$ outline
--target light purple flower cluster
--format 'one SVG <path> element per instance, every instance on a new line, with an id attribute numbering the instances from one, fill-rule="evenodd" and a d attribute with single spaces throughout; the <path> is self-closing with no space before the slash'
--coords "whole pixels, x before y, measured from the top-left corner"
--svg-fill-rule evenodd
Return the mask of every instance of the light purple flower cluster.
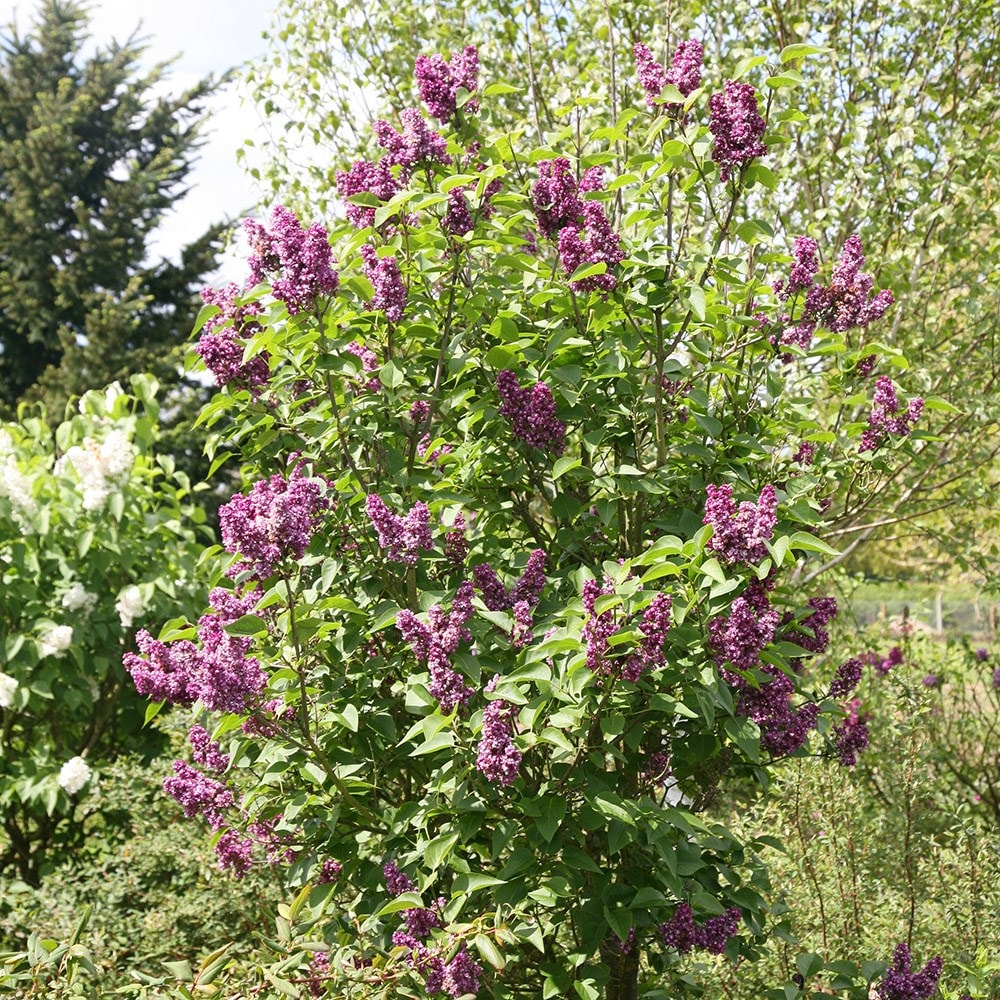
<path id="1" fill-rule="evenodd" d="M 336 187 L 341 198 L 345 200 L 347 217 L 351 224 L 360 229 L 374 226 L 377 209 L 373 206 L 356 204 L 346 201 L 353 195 L 370 194 L 383 203 L 387 202 L 398 193 L 402 186 L 393 174 L 387 161 L 384 157 L 376 163 L 363 160 L 355 161 L 349 171 L 336 171 Z"/>
<path id="2" fill-rule="evenodd" d="M 537 382 L 530 389 L 521 387 L 518 378 L 512 371 L 504 370 L 498 374 L 496 384 L 501 403 L 498 413 L 510 421 L 514 435 L 534 448 L 560 456 L 565 448 L 565 424 L 557 418 L 555 401 L 549 388 L 544 382 Z"/>
<path id="3" fill-rule="evenodd" d="M 231 789 L 223 783 L 207 776 L 183 760 L 175 760 L 173 766 L 175 774 L 164 779 L 163 786 L 165 791 L 181 805 L 187 818 L 193 818 L 200 815 L 204 817 L 214 831 L 225 825 L 224 811 L 236 805 Z"/>
<path id="4" fill-rule="evenodd" d="M 688 903 L 684 902 L 678 905 L 670 920 L 659 925 L 658 930 L 664 946 L 686 954 L 694 949 L 705 950 L 715 954 L 723 954 L 729 940 L 737 934 L 742 918 L 741 911 L 735 907 L 729 908 L 723 913 L 705 920 L 700 926 L 695 923 L 692 910 Z"/>
<path id="5" fill-rule="evenodd" d="M 295 314 L 310 307 L 319 297 L 335 294 L 339 283 L 338 275 L 332 267 L 332 256 L 327 231 L 320 223 L 314 223 L 307 229 L 303 229 L 294 213 L 282 206 L 274 206 L 266 228 L 251 218 L 243 222 L 253 252 L 249 259 L 250 283 L 257 284 L 267 279 L 267 275 L 280 274 L 271 281 L 274 296 L 285 303 L 290 313 Z"/>
<path id="6" fill-rule="evenodd" d="M 381 382 L 375 373 L 379 371 L 381 365 L 375 352 L 358 341 L 353 341 L 345 347 L 347 351 L 361 360 L 363 374 L 368 377 L 361 382 L 361 386 L 356 391 L 380 392 L 382 387 Z"/>
<path id="7" fill-rule="evenodd" d="M 252 641 L 249 637 L 228 635 L 224 627 L 251 611 L 260 596 L 252 591 L 242 598 L 226 590 L 216 589 L 210 593 L 210 603 L 215 613 L 207 613 L 198 622 L 198 635 L 203 648 L 188 640 L 180 640 L 168 646 L 156 640 L 144 629 L 136 633 L 136 642 L 142 656 L 127 651 L 122 663 L 132 677 L 138 692 L 154 700 L 186 705 L 201 701 L 209 710 L 242 713 L 266 685 L 267 676 L 257 660 L 247 655 Z"/>
<path id="8" fill-rule="evenodd" d="M 443 992 L 454 999 L 470 994 L 476 995 L 480 987 L 480 980 L 484 969 L 474 961 L 463 944 L 453 958 L 448 963 L 439 957 L 431 957 L 426 975 L 425 988 L 429 994 Z"/>
<path id="9" fill-rule="evenodd" d="M 864 664 L 860 658 L 850 658 L 838 667 L 830 687 L 830 698 L 844 698 L 852 693 L 860 681 L 863 671 Z"/>
<path id="10" fill-rule="evenodd" d="M 706 488 L 707 496 L 703 524 L 712 524 L 713 534 L 707 545 L 723 562 L 732 565 L 741 563 L 751 565 L 761 562 L 767 555 L 766 541 L 771 539 L 776 523 L 777 498 L 774 487 L 769 484 L 762 489 L 758 502 L 742 501 L 737 508 L 732 499 L 733 487 L 729 484 L 718 486 L 709 484 Z"/>
<path id="11" fill-rule="evenodd" d="M 193 725 L 188 734 L 189 743 L 192 748 L 192 755 L 196 763 L 210 771 L 220 774 L 226 771 L 230 763 L 230 757 L 222 751 L 219 743 L 212 740 L 207 731 L 199 725 Z"/>
<path id="12" fill-rule="evenodd" d="M 642 43 L 637 43 L 632 47 L 640 81 L 646 93 L 646 102 L 651 107 L 656 107 L 656 98 L 660 95 L 666 85 L 673 85 L 685 98 L 697 89 L 701 84 L 704 51 L 702 43 L 694 38 L 680 43 L 674 54 L 670 71 L 665 69 L 654 60 L 648 48 Z M 668 109 L 675 105 L 667 104 Z"/>
<path id="13" fill-rule="evenodd" d="M 377 532 L 380 547 L 386 550 L 389 559 L 412 566 L 416 564 L 420 550 L 429 550 L 434 547 L 429 522 L 429 508 L 422 502 L 416 503 L 404 517 L 394 514 L 377 494 L 369 494 L 366 499 L 366 511 Z"/>
<path id="14" fill-rule="evenodd" d="M 253 389 L 266 383 L 270 377 L 267 351 L 257 355 L 243 364 L 244 343 L 262 329 L 256 319 L 257 313 L 255 303 L 237 305 L 239 289 L 235 283 L 230 283 L 219 289 L 204 288 L 200 294 L 205 303 L 219 306 L 220 312 L 209 318 L 194 349 L 212 373 L 218 387 L 234 383 Z"/>
<path id="15" fill-rule="evenodd" d="M 471 642 L 472 636 L 465 627 L 472 615 L 473 584 L 466 580 L 460 586 L 452 602 L 450 611 L 446 614 L 440 606 L 434 606 L 427 613 L 427 623 L 422 622 L 410 609 L 403 609 L 397 614 L 396 626 L 418 659 L 428 663 L 430 674 L 430 692 L 439 702 L 442 712 L 449 714 L 472 698 L 475 692 L 451 666 L 451 658 L 461 642 Z"/>
<path id="16" fill-rule="evenodd" d="M 762 139 L 767 125 L 760 113 L 755 89 L 749 84 L 726 80 L 724 92 L 713 94 L 709 101 L 711 115 L 709 127 L 715 138 L 712 151 L 712 159 L 719 165 L 722 181 L 726 182 L 734 168 L 739 168 L 766 154 L 767 148 Z"/>
<path id="17" fill-rule="evenodd" d="M 813 609 L 813 613 L 794 625 L 784 637 L 799 646 L 815 654 L 821 654 L 828 648 L 830 638 L 827 626 L 838 614 L 837 601 L 832 597 L 814 597 L 808 599 L 808 606 Z"/>
<path id="18" fill-rule="evenodd" d="M 421 163 L 438 163 L 446 165 L 450 163 L 445 138 L 427 125 L 426 121 L 417 109 L 403 109 L 399 115 L 403 132 L 397 132 L 390 123 L 381 119 L 374 123 L 373 130 L 378 144 L 388 152 L 384 159 L 390 166 L 399 166 L 405 175 L 409 175 L 413 167 Z"/>
<path id="19" fill-rule="evenodd" d="M 583 204 L 583 229 L 572 224 L 559 231 L 558 248 L 563 269 L 567 275 L 572 275 L 580 266 L 605 263 L 608 269 L 602 274 L 591 275 L 570 283 L 574 291 L 583 292 L 597 290 L 608 294 L 616 288 L 617 280 L 611 270 L 626 257 L 619 236 L 613 231 L 603 206 L 599 202 L 588 201 Z"/>
<path id="20" fill-rule="evenodd" d="M 667 631 L 671 628 L 671 597 L 664 593 L 657 593 L 644 611 L 637 629 L 643 635 L 637 647 L 631 650 L 623 662 L 614 660 L 611 653 L 610 637 L 623 627 L 612 608 L 596 614 L 595 606 L 599 597 L 613 593 L 613 584 L 606 578 L 603 585 L 594 580 L 585 581 L 581 598 L 587 615 L 582 631 L 582 636 L 586 645 L 586 662 L 589 669 L 600 676 L 613 676 L 620 670 L 620 676 L 627 681 L 636 682 L 645 674 L 663 666 L 665 662 L 664 645 Z"/>
<path id="21" fill-rule="evenodd" d="M 491 782 L 505 787 L 511 785 L 517 778 L 523 756 L 513 743 L 513 725 L 517 715 L 516 707 L 502 699 L 489 701 L 485 709 L 476 763 L 478 770 Z M 499 678 L 495 677 L 487 689 L 492 690 Z"/>
<path id="22" fill-rule="evenodd" d="M 371 309 L 382 312 L 390 322 L 399 322 L 402 318 L 406 307 L 408 292 L 403 280 L 397 259 L 393 256 L 379 256 L 374 247 L 366 244 L 361 247 L 364 273 L 373 286 L 374 294 L 369 304 Z"/>
<path id="23" fill-rule="evenodd" d="M 478 88 L 479 61 L 476 47 L 469 45 L 461 52 L 452 53 L 449 61 L 437 54 L 431 56 L 419 55 L 414 64 L 414 76 L 418 84 L 421 99 L 432 116 L 443 122 L 449 122 L 456 115 L 458 94 L 460 88 L 473 95 Z M 479 104 L 477 99 L 471 97 L 464 106 L 471 112 L 478 112 Z"/>
<path id="24" fill-rule="evenodd" d="M 936 992 L 943 965 L 943 959 L 939 956 L 930 959 L 920 972 L 912 972 L 912 959 L 909 949 L 905 943 L 901 942 L 896 946 L 892 964 L 878 986 L 879 997 L 883 1000 L 930 1000 Z"/>
<path id="25" fill-rule="evenodd" d="M 282 560 L 288 557 L 298 559 L 302 557 L 320 521 L 320 515 L 330 505 L 324 496 L 321 481 L 304 476 L 300 466 L 296 466 L 287 480 L 277 473 L 266 480 L 258 481 L 246 495 L 237 495 L 219 509 L 220 527 L 225 551 L 242 556 L 227 571 L 231 577 L 248 570 L 252 577 L 262 581 L 272 576 Z"/>
<path id="26" fill-rule="evenodd" d="M 850 701 L 845 719 L 833 728 L 833 736 L 838 752 L 841 766 L 852 767 L 856 764 L 858 755 L 869 746 L 869 734 L 867 723 L 870 717 L 868 713 L 860 714 L 861 701 L 855 698 Z"/>
<path id="27" fill-rule="evenodd" d="M 237 877 L 241 878 L 247 874 L 252 867 L 254 842 L 251 838 L 243 837 L 234 830 L 230 829 L 222 834 L 214 846 L 219 859 L 219 867 L 224 870 L 231 869 Z"/>
<path id="28" fill-rule="evenodd" d="M 859 451 L 874 451 L 882 445 L 890 434 L 900 436 L 907 436 L 923 411 L 924 402 L 922 398 L 917 397 L 910 401 L 905 412 L 900 412 L 900 404 L 891 379 L 886 376 L 880 376 L 876 381 L 871 412 L 868 417 L 868 428 L 863 432 Z"/>

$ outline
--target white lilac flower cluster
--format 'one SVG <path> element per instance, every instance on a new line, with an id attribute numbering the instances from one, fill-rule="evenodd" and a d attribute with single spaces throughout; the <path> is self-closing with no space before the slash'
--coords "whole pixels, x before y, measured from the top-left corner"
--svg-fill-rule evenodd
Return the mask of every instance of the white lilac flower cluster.
<path id="1" fill-rule="evenodd" d="M 139 589 L 135 584 L 123 589 L 115 606 L 120 616 L 120 622 L 123 628 L 130 628 L 136 618 L 142 615 L 144 608 L 142 597 Z"/>
<path id="2" fill-rule="evenodd" d="M 38 641 L 39 655 L 42 657 L 63 655 L 73 642 L 73 628 L 63 625 L 54 627 Z"/>
<path id="3" fill-rule="evenodd" d="M 62 606 L 71 611 L 83 611 L 87 613 L 91 612 L 97 604 L 97 595 L 86 590 L 80 582 L 74 582 L 62 599 Z"/>
<path id="4" fill-rule="evenodd" d="M 19 685 L 17 680 L 6 673 L 0 672 L 0 708 L 8 709 L 13 706 L 14 693 Z"/>
<path id="5" fill-rule="evenodd" d="M 81 756 L 75 756 L 63 764 L 58 777 L 58 783 L 68 794 L 74 795 L 84 787 L 92 776 L 92 770 Z"/>
<path id="6" fill-rule="evenodd" d="M 111 431 L 102 442 L 88 436 L 81 445 L 70 448 L 57 464 L 56 471 L 61 475 L 70 465 L 75 469 L 83 489 L 83 509 L 88 510 L 98 510 L 103 506 L 113 492 L 120 488 L 132 468 L 135 457 L 134 449 L 125 433 L 117 429 Z"/>
<path id="7" fill-rule="evenodd" d="M 12 516 L 20 529 L 25 535 L 33 532 L 32 522 L 38 511 L 38 506 L 32 494 L 32 480 L 20 471 L 14 452 L 14 441 L 6 430 L 0 429 L 0 496 L 9 500 L 12 510 Z"/>

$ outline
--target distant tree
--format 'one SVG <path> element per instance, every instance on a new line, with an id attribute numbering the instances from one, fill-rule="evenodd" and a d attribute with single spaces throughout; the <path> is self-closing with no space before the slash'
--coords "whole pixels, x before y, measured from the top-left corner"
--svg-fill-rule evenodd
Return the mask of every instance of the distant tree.
<path id="1" fill-rule="evenodd" d="M 218 85 L 209 78 L 173 97 L 159 94 L 165 64 L 144 72 L 138 66 L 143 47 L 137 37 L 90 50 L 86 6 L 76 0 L 41 0 L 34 25 L 24 35 L 13 25 L 0 36 L 0 410 L 10 412 L 20 400 L 43 400 L 56 420 L 71 397 L 140 371 L 153 371 L 165 384 L 177 383 L 179 366 L 169 356 L 187 339 L 200 304 L 195 293 L 216 263 L 221 225 L 213 226 L 183 249 L 179 263 L 148 259 L 148 243 L 164 214 L 183 194 L 199 143 L 206 99 Z"/>

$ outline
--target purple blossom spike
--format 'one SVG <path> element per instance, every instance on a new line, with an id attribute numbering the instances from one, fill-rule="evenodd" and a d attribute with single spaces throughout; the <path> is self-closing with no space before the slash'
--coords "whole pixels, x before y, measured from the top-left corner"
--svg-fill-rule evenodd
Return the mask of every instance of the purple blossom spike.
<path id="1" fill-rule="evenodd" d="M 295 314 L 309 308 L 319 297 L 333 295 L 338 288 L 339 278 L 332 266 L 332 256 L 327 231 L 320 223 L 314 223 L 307 229 L 303 229 L 294 213 L 280 205 L 273 208 L 266 228 L 251 218 L 243 222 L 253 252 L 248 260 L 251 284 L 257 284 L 273 275 L 271 282 L 273 294 L 287 305 L 289 313 Z"/>
<path id="2" fill-rule="evenodd" d="M 403 109 L 399 115 L 403 132 L 398 132 L 385 120 L 377 120 L 373 127 L 377 142 L 387 151 L 386 161 L 392 166 L 400 166 L 406 175 L 418 164 L 450 164 L 446 139 L 430 127 L 417 109 Z"/>
<path id="3" fill-rule="evenodd" d="M 632 46 L 639 80 L 646 94 L 646 104 L 652 108 L 657 106 L 656 98 L 661 94 L 667 82 L 665 70 L 654 58 L 646 45 L 640 42 Z"/>
<path id="4" fill-rule="evenodd" d="M 849 705 L 847 716 L 841 723 L 834 727 L 833 736 L 838 752 L 841 766 L 846 767 L 853 767 L 857 761 L 858 754 L 867 748 L 869 744 L 869 734 L 867 723 L 870 717 L 867 713 L 861 715 L 860 710 L 861 703 L 859 699 L 852 699 Z"/>
<path id="5" fill-rule="evenodd" d="M 222 751 L 219 743 L 213 741 L 205 729 L 198 725 L 193 725 L 189 731 L 188 737 L 192 750 L 192 755 L 196 763 L 209 770 L 219 774 L 226 771 L 230 763 L 230 757 Z"/>
<path id="6" fill-rule="evenodd" d="M 394 862 L 389 862 L 383 866 L 383 875 L 388 892 L 393 896 L 398 896 L 408 892 L 416 891 L 417 885 L 409 876 L 402 872 Z"/>
<path id="7" fill-rule="evenodd" d="M 407 302 L 408 292 L 403 280 L 397 259 L 393 256 L 379 256 L 374 247 L 366 244 L 361 247 L 364 273 L 374 287 L 374 294 L 369 304 L 370 308 L 383 313 L 390 322 L 398 322 L 402 319 Z"/>
<path id="8" fill-rule="evenodd" d="M 336 185 L 338 193 L 345 200 L 351 196 L 365 193 L 374 195 L 381 203 L 388 202 L 401 188 L 401 184 L 394 176 L 387 161 L 383 159 L 376 163 L 360 160 L 353 163 L 349 171 L 336 171 Z M 347 219 L 358 229 L 374 227 L 377 208 L 367 205 L 359 205 L 346 202 Z"/>
<path id="9" fill-rule="evenodd" d="M 500 414 L 511 422 L 513 434 L 534 448 L 560 456 L 565 448 L 565 426 L 556 416 L 556 405 L 550 389 L 544 382 L 537 382 L 530 389 L 521 387 L 516 375 L 507 369 L 497 375 L 497 390 L 501 399 Z"/>
<path id="10" fill-rule="evenodd" d="M 457 109 L 458 90 L 463 89 L 471 94 L 477 92 L 479 67 L 477 47 L 469 45 L 461 52 L 453 53 L 449 61 L 436 54 L 431 56 L 419 55 L 414 66 L 414 76 L 418 85 L 421 99 L 432 116 L 445 123 L 454 119 Z M 478 99 L 470 98 L 464 106 L 472 113 L 478 112 Z"/>
<path id="11" fill-rule="evenodd" d="M 485 710 L 476 763 L 477 769 L 491 782 L 505 787 L 511 785 L 517 778 L 522 758 L 513 741 L 513 725 L 517 715 L 516 707 L 501 699 L 489 701 Z"/>
<path id="12" fill-rule="evenodd" d="M 214 831 L 220 829 L 225 823 L 223 812 L 235 805 L 231 789 L 224 784 L 203 774 L 184 761 L 174 760 L 174 775 L 165 778 L 163 784 L 164 790 L 182 806 L 185 816 L 191 819 L 202 814 Z"/>
<path id="13" fill-rule="evenodd" d="M 943 965 L 943 959 L 939 956 L 930 959 L 920 972 L 913 972 L 911 954 L 906 944 L 901 942 L 896 946 L 892 964 L 877 987 L 881 1000 L 930 1000 L 936 992 Z"/>
<path id="14" fill-rule="evenodd" d="M 223 833 L 215 845 L 215 850 L 219 860 L 219 867 L 223 870 L 232 870 L 237 877 L 242 878 L 249 872 L 252 866 L 252 859 L 254 840 L 241 836 L 234 830 L 230 829 Z"/>
<path id="15" fill-rule="evenodd" d="M 666 72 L 665 83 L 674 85 L 684 97 L 688 97 L 701 85 L 704 51 L 703 44 L 695 38 L 680 43 L 673 56 L 671 68 Z"/>
<path id="16" fill-rule="evenodd" d="M 852 693 L 861 679 L 864 664 L 860 658 L 851 658 L 837 668 L 836 674 L 830 688 L 830 698 L 844 698 Z"/>
<path id="17" fill-rule="evenodd" d="M 861 270 L 865 260 L 862 251 L 862 242 L 856 233 L 846 241 L 832 275 L 831 284 L 827 286 L 811 283 L 807 291 L 803 320 L 841 333 L 854 328 L 863 328 L 882 317 L 894 300 L 891 291 L 884 289 L 873 295 L 874 278 Z M 856 374 L 866 375 L 874 363 L 876 357 L 870 354 L 855 367 Z"/>
<path id="18" fill-rule="evenodd" d="M 722 954 L 729 940 L 737 934 L 742 915 L 739 909 L 734 907 L 717 916 L 707 919 L 701 927 L 695 923 L 692 910 L 688 903 L 684 902 L 678 905 L 669 921 L 660 925 L 658 929 L 664 946 L 686 954 L 695 949 L 706 950 L 715 954 Z"/>
<path id="19" fill-rule="evenodd" d="M 381 382 L 375 373 L 379 371 L 381 365 L 375 352 L 358 341 L 355 341 L 347 345 L 346 351 L 359 358 L 362 365 L 362 371 L 367 378 L 362 381 L 360 387 L 354 391 L 380 392 L 382 387 Z"/>
<path id="20" fill-rule="evenodd" d="M 583 203 L 579 196 L 579 190 L 569 160 L 561 157 L 550 161 L 542 161 L 538 163 L 539 178 L 532 188 L 531 197 L 539 228 L 547 238 L 554 239 L 564 227 L 576 225 L 583 213 Z"/>
<path id="21" fill-rule="evenodd" d="M 767 126 L 759 110 L 756 90 L 749 84 L 726 80 L 724 92 L 713 94 L 709 102 L 711 114 L 709 129 L 715 137 L 711 157 L 719 165 L 722 182 L 727 181 L 733 171 L 766 154 L 767 148 L 762 139 Z"/>
<path id="22" fill-rule="evenodd" d="M 257 320 L 257 309 L 254 303 L 238 305 L 239 287 L 234 283 L 230 283 L 220 289 L 204 288 L 200 295 L 205 303 L 218 306 L 220 311 L 207 320 L 194 350 L 212 373 L 217 386 L 222 387 L 234 383 L 254 389 L 268 382 L 270 375 L 267 352 L 256 355 L 244 364 L 243 357 L 245 343 L 262 330 Z"/>
<path id="23" fill-rule="evenodd" d="M 720 486 L 708 485 L 703 523 L 713 525 L 713 535 L 706 546 L 716 553 L 721 560 L 731 565 L 740 563 L 751 565 L 761 562 L 767 555 L 766 541 L 771 539 L 777 520 L 776 514 L 777 504 L 776 492 L 772 485 L 766 485 L 762 490 L 757 504 L 747 501 L 740 502 L 738 509 L 732 499 L 732 485 L 726 484 Z"/>
<path id="24" fill-rule="evenodd" d="M 619 237 L 612 229 L 603 206 L 598 202 L 588 201 L 583 203 L 583 225 L 582 229 L 573 224 L 567 226 L 560 231 L 558 241 L 560 260 L 565 273 L 571 276 L 580 266 L 604 263 L 608 269 L 603 273 L 592 275 L 569 283 L 575 292 L 599 291 L 606 294 L 614 290 L 618 282 L 612 271 L 626 256 Z"/>
<path id="25" fill-rule="evenodd" d="M 366 511 L 378 534 L 379 546 L 384 549 L 391 560 L 415 566 L 421 550 L 431 550 L 433 545 L 429 522 L 429 510 L 426 504 L 418 501 L 403 518 L 392 512 L 377 494 L 369 494 L 366 499 Z"/>

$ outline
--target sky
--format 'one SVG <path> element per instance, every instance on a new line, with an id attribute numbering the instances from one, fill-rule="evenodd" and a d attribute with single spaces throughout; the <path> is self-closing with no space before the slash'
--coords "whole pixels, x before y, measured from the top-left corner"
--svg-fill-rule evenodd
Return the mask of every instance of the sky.
<path id="1" fill-rule="evenodd" d="M 115 39 L 123 41 L 136 32 L 148 45 L 143 64 L 149 67 L 177 56 L 165 82 L 166 92 L 178 92 L 209 74 L 220 74 L 232 67 L 261 56 L 266 49 L 262 34 L 269 24 L 277 0 L 90 0 L 92 42 L 99 44 Z M 190 192 L 163 221 L 151 250 L 152 257 L 174 256 L 182 245 L 201 234 L 212 222 L 252 212 L 259 200 L 257 187 L 234 157 L 238 147 L 257 132 L 259 116 L 233 83 L 214 99 L 206 139 L 189 179 Z M 7 36 L 7 26 L 16 21 L 18 32 L 24 34 L 34 20 L 38 0 L 0 0 L 0 25 Z M 224 262 L 220 279 L 240 280 L 238 252 Z"/>

